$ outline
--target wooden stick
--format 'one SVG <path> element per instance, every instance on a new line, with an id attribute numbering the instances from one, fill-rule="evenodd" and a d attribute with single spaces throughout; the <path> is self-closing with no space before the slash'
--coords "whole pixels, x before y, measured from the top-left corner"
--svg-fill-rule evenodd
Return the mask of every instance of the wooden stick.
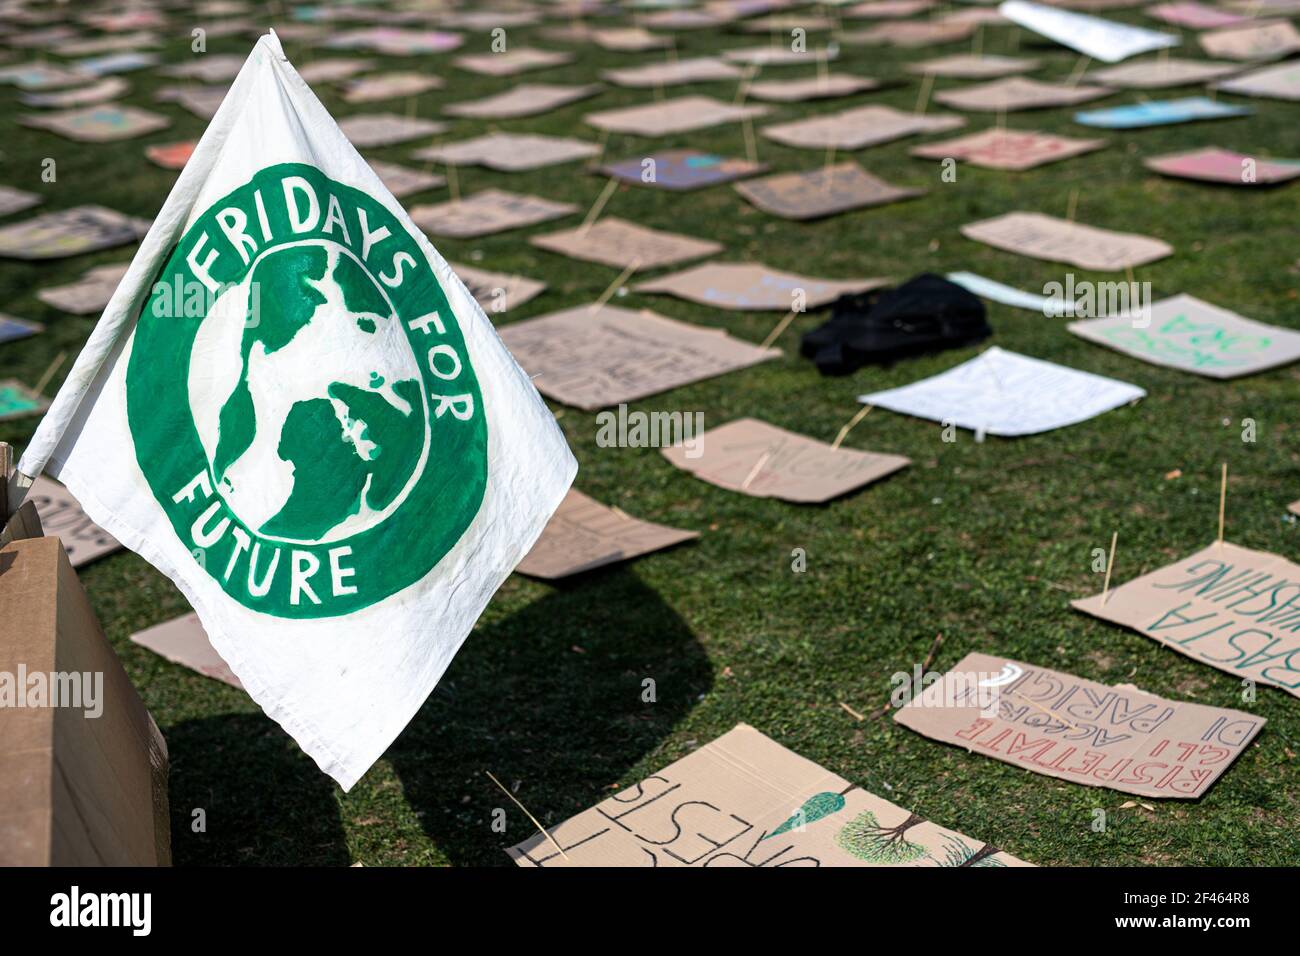
<path id="1" fill-rule="evenodd" d="M 585 218 L 577 233 L 580 238 L 585 236 L 619 184 L 619 182 L 615 177 L 611 177 Z"/>
<path id="2" fill-rule="evenodd" d="M 1117 541 L 1117 530 L 1112 535 L 1112 540 L 1109 552 L 1103 587 L 1102 604 L 1104 606 L 1108 599 L 1109 584 L 1111 577 Z"/>
<path id="3" fill-rule="evenodd" d="M 1068 81 L 1066 85 L 1073 87 L 1077 85 L 1091 61 L 1091 57 L 1086 55 L 1082 55 Z"/>
<path id="4" fill-rule="evenodd" d="M 927 71 L 924 75 L 914 112 L 917 114 L 924 114 L 927 106 L 934 80 L 934 73 Z"/>
<path id="5" fill-rule="evenodd" d="M 8 443 L 0 442 L 0 528 L 6 523 L 10 515 L 8 504 L 8 479 L 13 467 L 12 448 Z"/>
<path id="6" fill-rule="evenodd" d="M 640 259 L 633 259 L 601 296 L 589 309 L 589 313 L 598 312 L 612 297 L 628 278 L 640 266 Z"/>
<path id="7" fill-rule="evenodd" d="M 48 385 L 67 358 L 67 350 L 60 352 L 47 368 L 36 384 L 33 389 L 35 393 L 42 394 L 46 386 Z"/>
<path id="8" fill-rule="evenodd" d="M 746 478 L 741 485 L 741 490 L 746 490 L 751 483 L 758 475 L 771 456 L 771 451 L 764 452 L 756 462 Z"/>
<path id="9" fill-rule="evenodd" d="M 458 175 L 455 164 L 449 162 L 445 164 L 447 175 L 449 192 L 452 202 L 456 203 L 460 203 L 460 192 L 458 179 Z"/>
<path id="10" fill-rule="evenodd" d="M 1224 540 L 1226 499 L 1226 494 L 1228 471 L 1228 467 L 1225 461 L 1222 465 L 1221 490 L 1219 507 L 1218 546 L 1222 547 Z"/>
<path id="11" fill-rule="evenodd" d="M 1069 222 L 1073 223 L 1076 215 L 1078 198 L 1079 198 L 1079 190 L 1076 188 L 1071 190 L 1069 195 L 1066 218 Z"/>
<path id="12" fill-rule="evenodd" d="M 777 324 L 773 330 L 760 346 L 761 349 L 767 349 L 776 341 L 794 319 L 796 315 L 796 311 L 792 310 Z"/>
<path id="13" fill-rule="evenodd" d="M 859 423 L 870 411 L 874 407 L 871 405 L 864 405 L 840 431 L 831 446 L 832 450 L 837 450 L 851 429 Z"/>
<path id="14" fill-rule="evenodd" d="M 864 716 L 856 711 L 843 701 L 839 701 L 839 706 L 858 721 L 860 722 L 866 719 Z"/>
<path id="15" fill-rule="evenodd" d="M 752 124 L 752 120 L 750 116 L 746 116 L 743 121 L 742 125 L 748 162 L 752 164 L 757 164 L 758 160 L 755 135 Z"/>
<path id="16" fill-rule="evenodd" d="M 547 838 L 566 861 L 569 859 L 563 849 L 553 837 L 509 790 L 503 786 L 497 778 L 489 771 L 485 770 L 485 774 L 511 799 L 530 820 Z"/>

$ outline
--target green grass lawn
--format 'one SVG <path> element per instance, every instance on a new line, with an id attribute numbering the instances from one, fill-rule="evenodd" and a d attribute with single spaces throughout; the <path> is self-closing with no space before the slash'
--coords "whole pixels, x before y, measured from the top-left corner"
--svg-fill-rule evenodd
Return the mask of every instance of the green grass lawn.
<path id="1" fill-rule="evenodd" d="M 673 469 L 655 449 L 597 449 L 595 415 L 553 405 L 580 465 L 577 488 L 633 515 L 701 532 L 697 542 L 552 586 L 514 575 L 503 586 L 428 702 L 382 760 L 346 796 L 246 696 L 131 645 L 128 634 L 189 610 L 177 589 L 142 559 L 124 551 L 81 570 L 96 613 L 170 744 L 174 856 L 177 864 L 507 864 L 503 850 L 534 828 L 483 774 L 492 770 L 544 824 L 556 823 L 743 722 L 888 800 L 1037 864 L 1297 864 L 1299 701 L 1271 687 L 1244 705 L 1238 681 L 1136 634 L 1071 611 L 1067 601 L 1101 589 L 1090 555 L 1118 530 L 1116 583 L 1195 551 L 1216 536 L 1220 462 L 1229 463 L 1228 539 L 1297 559 L 1300 531 L 1284 505 L 1300 497 L 1299 365 L 1226 384 L 1145 364 L 1070 336 L 1061 320 L 990 304 L 991 344 L 1142 385 L 1148 398 L 1080 425 L 1029 438 L 943 441 L 939 425 L 877 410 L 852 431 L 845 446 L 909 455 L 914 465 L 882 483 L 823 506 L 803 507 L 726 492 Z M 1020 174 L 960 166 L 957 183 L 942 183 L 940 163 L 908 156 L 917 137 L 853 154 L 867 170 L 897 184 L 930 190 L 924 198 L 800 225 L 752 209 L 727 185 L 685 195 L 622 186 L 606 213 L 725 244 L 723 256 L 824 277 L 894 276 L 967 269 L 1033 292 L 1068 268 L 1000 252 L 961 237 L 961 224 L 1019 209 L 1063 216 L 1076 188 L 1078 222 L 1163 238 L 1176 254 L 1136 272 L 1160 298 L 1184 291 L 1257 320 L 1300 329 L 1300 184 L 1248 191 L 1162 178 L 1142 168 L 1144 157 L 1205 145 L 1300 159 L 1296 104 L 1233 98 L 1257 111 L 1251 117 L 1127 132 L 1095 132 L 1071 123 L 1071 108 L 1012 114 L 1008 126 L 1109 139 L 1106 150 Z M 1268 726 L 1203 799 L 1120 810 L 1128 795 L 1064 783 L 931 741 L 882 719 L 855 720 L 839 704 L 873 715 L 889 702 L 890 675 L 921 662 L 938 633 L 944 638 L 933 666 L 938 671 L 979 650 L 1186 700 L 1253 710 Z M 170 80 L 133 72 L 128 102 L 168 114 L 173 128 L 136 141 L 88 146 L 20 126 L 16 90 L 0 86 L 1 182 L 45 194 L 44 212 L 93 201 L 141 217 L 156 214 L 175 177 L 144 160 L 143 146 L 197 136 L 205 123 L 151 95 Z M 798 355 L 798 338 L 826 314 L 802 314 L 780 340 L 785 358 L 634 403 L 633 409 L 702 411 L 709 428 L 748 415 L 827 441 L 856 412 L 856 394 L 908 383 L 975 356 L 983 346 L 826 379 Z M 130 254 L 121 249 L 49 263 L 0 262 L 0 297 L 6 312 L 47 323 L 45 335 L 0 347 L 0 373 L 33 384 L 61 349 L 76 354 L 94 324 L 42 305 L 34 293 Z M 446 259 L 546 280 L 550 290 L 509 316 L 511 321 L 595 300 L 619 270 L 574 261 L 528 246 L 526 237 L 577 223 L 576 218 L 478 240 L 435 242 Z M 765 124 L 872 102 L 912 110 L 921 84 L 905 63 L 972 48 L 970 42 L 920 50 L 846 46 L 834 69 L 888 80 L 889 88 L 834 101 L 774 106 Z M 519 175 L 459 169 L 462 194 L 493 186 L 591 206 L 605 181 L 574 163 Z M 540 117 L 498 123 L 453 119 L 447 141 L 498 128 L 598 139 L 584 113 L 653 100 L 655 91 L 608 88 L 598 97 Z M 443 105 L 496 93 L 520 81 L 466 73 L 444 56 L 390 59 L 383 69 L 429 69 L 446 78 L 446 89 L 419 96 L 414 111 L 435 118 Z M 720 312 L 662 296 L 627 295 L 614 301 L 762 341 L 780 314 Z M 1066 79 L 1079 57 L 1006 26 L 982 31 L 983 51 L 1041 57 L 1037 79 Z M 609 136 L 607 159 L 685 145 L 743 157 L 740 125 L 661 139 Z M 578 63 L 523 76 L 522 81 L 591 82 L 606 68 L 646 63 L 664 56 L 581 49 Z M 677 33 L 682 57 L 767 42 L 732 32 Z M 778 172 L 822 164 L 821 153 L 781 147 L 758 137 L 758 156 Z M 406 101 L 347 107 L 332 84 L 316 90 L 334 114 L 408 110 Z M 189 22 L 180 17 L 165 60 L 188 58 Z M 566 48 L 523 27 L 509 30 L 510 44 Z M 34 421 L 0 424 L 0 439 L 24 446 Z M 668 89 L 732 100 L 734 82 Z M 367 154 L 403 163 L 424 141 Z M 333 53 L 286 43 L 297 65 Z M 761 78 L 804 77 L 812 68 L 771 67 Z M 248 40 L 220 39 L 210 52 L 246 52 Z M 40 182 L 42 158 L 58 160 L 57 184 Z M 995 124 L 993 114 L 967 114 L 969 133 Z M 1108 810 L 1107 832 L 1091 831 L 1094 807 Z M 791 572 L 792 549 L 806 549 L 807 572 Z M 508 832 L 490 828 L 495 807 L 507 808 Z M 644 678 L 656 680 L 658 703 L 641 702 Z M 445 188 L 404 200 L 409 205 L 446 199 Z M 465 52 L 488 51 L 487 34 L 470 35 Z M 191 832 L 192 809 L 206 810 L 207 832 Z M 1135 9 L 1106 16 L 1156 27 Z M 1241 441 L 1244 418 L 1259 423 L 1256 443 Z M 1202 57 L 1191 32 L 1175 55 Z M 1124 91 L 1083 108 L 1137 101 Z M 1077 280 L 1121 277 L 1075 272 Z"/>

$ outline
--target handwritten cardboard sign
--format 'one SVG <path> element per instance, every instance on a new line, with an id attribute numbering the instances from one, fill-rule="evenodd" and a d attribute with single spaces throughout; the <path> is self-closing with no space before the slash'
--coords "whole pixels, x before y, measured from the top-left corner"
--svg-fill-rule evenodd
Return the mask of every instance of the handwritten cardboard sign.
<path id="1" fill-rule="evenodd" d="M 911 464 L 910 459 L 897 455 L 839 448 L 752 418 L 742 418 L 705 432 L 697 450 L 678 445 L 661 450 L 671 464 L 719 487 L 761 498 L 774 498 L 797 503 L 823 503 L 885 477 Z"/>
<path id="2" fill-rule="evenodd" d="M 447 128 L 446 124 L 431 120 L 388 113 L 354 115 L 341 119 L 338 124 L 339 128 L 353 145 L 358 148 L 379 147 L 393 145 L 444 132 Z"/>
<path id="3" fill-rule="evenodd" d="M 398 164 L 371 160 L 368 164 L 395 198 L 401 198 L 440 187 L 446 183 L 445 177 Z"/>
<path id="4" fill-rule="evenodd" d="M 145 149 L 145 154 L 148 159 L 164 169 L 175 170 L 182 169 L 192 155 L 198 142 L 193 140 L 174 143 L 149 145 Z"/>
<path id="5" fill-rule="evenodd" d="M 44 324 L 14 317 L 4 313 L 0 313 L 0 343 L 16 341 L 38 334 L 44 330 Z"/>
<path id="6" fill-rule="evenodd" d="M 674 149 L 654 152 L 642 157 L 634 157 L 600 166 L 599 171 L 623 182 L 675 191 L 685 191 L 728 182 L 765 171 L 767 165 L 690 149 Z"/>
<path id="7" fill-rule="evenodd" d="M 588 114 L 583 118 L 589 125 L 612 132 L 653 137 L 693 131 L 764 115 L 769 108 L 755 105 L 739 106 L 704 96 L 685 96 L 678 98 L 634 107 L 609 110 Z"/>
<path id="8" fill-rule="evenodd" d="M 1047 261 L 1060 262 L 1098 271 L 1115 271 L 1141 266 L 1173 254 L 1173 247 L 1163 241 L 1140 235 L 1097 228 L 1038 213 L 1014 212 L 960 227 L 962 234 L 971 239 L 1013 253 Z"/>
<path id="9" fill-rule="evenodd" d="M 505 851 L 518 865 L 536 867 L 575 866 L 690 866 L 707 867 L 856 866 L 1002 867 L 1030 865 L 987 844 L 940 826 L 853 785 L 815 763 L 783 747 L 748 725 L 743 724 L 633 785 L 560 824 L 547 827 L 549 836 L 538 833 Z"/>
<path id="10" fill-rule="evenodd" d="M 1085 102 L 1109 95 L 1112 91 L 1103 87 L 1095 86 L 1046 83 L 1022 77 L 1008 77 L 981 84 L 935 93 L 936 102 L 967 111 L 1006 112 L 1057 107 Z"/>
<path id="11" fill-rule="evenodd" d="M 371 59 L 334 57 L 315 60 L 303 65 L 298 71 L 304 80 L 311 85 L 344 80 L 374 68 L 377 62 Z"/>
<path id="12" fill-rule="evenodd" d="M 810 220 L 846 211 L 882 205 L 924 195 L 926 190 L 895 186 L 865 171 L 856 163 L 851 161 L 801 172 L 779 174 L 736 184 L 733 188 L 755 206 L 773 215 L 792 220 Z"/>
<path id="13" fill-rule="evenodd" d="M 992 347 L 977 357 L 937 375 L 901 387 L 860 396 L 858 401 L 924 419 L 952 424 L 982 434 L 1014 437 L 1039 433 L 1077 424 L 1143 397 L 1145 390 L 1124 382 Z"/>
<path id="14" fill-rule="evenodd" d="M 134 242 L 144 236 L 151 223 L 147 220 L 131 217 L 98 205 L 84 205 L 54 212 L 50 212 L 22 222 L 0 227 L 0 256 L 28 260 L 40 260 L 72 256 Z"/>
<path id="15" fill-rule="evenodd" d="M 457 57 L 453 62 L 462 69 L 483 75 L 498 76 L 509 76 L 570 63 L 575 58 L 570 53 L 525 47 L 518 47 L 495 53 L 464 55 Z"/>
<path id="16" fill-rule="evenodd" d="M 117 98 L 130 90 L 130 83 L 123 78 L 114 76 L 105 78 L 95 83 L 73 89 L 41 93 L 21 93 L 19 99 L 22 104 L 28 107 L 65 109 L 102 103 Z"/>
<path id="17" fill-rule="evenodd" d="M 242 684 L 233 672 L 212 646 L 196 614 L 192 612 L 180 617 L 130 635 L 130 641 L 152 651 L 167 660 L 242 690 Z"/>
<path id="18" fill-rule="evenodd" d="M 1090 81 L 1106 86 L 1136 89 L 1155 89 L 1199 84 L 1240 72 L 1241 68 L 1238 64 L 1183 59 L 1170 57 L 1142 61 L 1115 66 L 1089 74 L 1086 78 Z"/>
<path id="19" fill-rule="evenodd" d="M 121 549 L 120 543 L 87 516 L 79 503 L 63 485 L 41 474 L 33 483 L 27 498 L 35 505 L 45 534 L 59 537 L 73 567 L 80 567 L 102 556 Z"/>
<path id="20" fill-rule="evenodd" d="M 896 722 L 923 735 L 1048 777 L 1149 797 L 1192 800 L 1204 795 L 1261 730 L 1266 720 L 1241 711 L 1165 699 L 1127 685 L 1111 686 L 1035 665 L 973 652 L 893 715 Z"/>
<path id="21" fill-rule="evenodd" d="M 41 202 L 42 198 L 37 194 L 0 184 L 0 216 L 6 216 L 33 207 Z"/>
<path id="22" fill-rule="evenodd" d="M 1155 157 L 1143 161 L 1146 167 L 1164 175 L 1232 185 L 1271 185 L 1300 177 L 1300 160 L 1272 161 L 1214 147 L 1204 148 Z"/>
<path id="23" fill-rule="evenodd" d="M 1024 130 L 994 128 L 946 141 L 927 144 L 911 149 L 911 155 L 934 159 L 954 158 L 986 168 L 1012 170 L 1025 170 L 1104 148 L 1107 141 L 1099 139 L 1080 139 Z"/>
<path id="24" fill-rule="evenodd" d="M 604 70 L 602 76 L 615 85 L 633 88 L 656 88 L 694 83 L 732 80 L 742 75 L 741 69 L 717 57 L 693 57 L 632 67 Z"/>
<path id="25" fill-rule="evenodd" d="M 432 234 L 457 238 L 473 238 L 532 225 L 569 215 L 577 209 L 575 205 L 497 189 L 487 189 L 460 200 L 450 200 L 441 204 L 417 206 L 408 211 L 412 221 L 421 228 Z"/>
<path id="26" fill-rule="evenodd" d="M 746 86 L 746 95 L 759 100 L 778 102 L 799 102 L 811 100 L 839 98 L 880 87 L 879 83 L 872 78 L 838 73 L 827 73 L 796 80 L 778 80 L 749 82 Z"/>
<path id="27" fill-rule="evenodd" d="M 19 118 L 23 125 L 47 130 L 75 141 L 90 142 L 109 142 L 141 136 L 168 127 L 171 121 L 159 114 L 131 106 L 96 105 L 82 108 L 54 113 L 25 115 Z"/>
<path id="28" fill-rule="evenodd" d="M 325 42 L 325 46 L 337 49 L 365 49 L 389 56 L 404 56 L 448 52 L 459 48 L 463 42 L 463 37 L 457 34 L 434 30 L 418 30 L 395 27 L 382 26 L 365 28 L 341 33 Z"/>
<path id="29" fill-rule="evenodd" d="M 1300 640 L 1294 623 L 1300 619 L 1300 567 L 1275 554 L 1240 547 L 1227 542 L 1217 542 L 1192 555 L 1111 589 L 1104 603 L 1099 595 L 1071 602 L 1073 608 L 1132 629 L 1190 657 L 1236 677 L 1280 688 L 1300 698 Z"/>
<path id="30" fill-rule="evenodd" d="M 830 303 L 844 294 L 867 291 L 887 284 L 888 278 L 870 278 L 842 280 L 820 279 L 772 269 L 760 263 L 707 263 L 666 276 L 642 282 L 635 286 L 636 291 L 668 294 L 704 305 L 733 310 L 790 310 L 797 290 L 802 291 L 806 308 L 815 308 Z"/>
<path id="31" fill-rule="evenodd" d="M 884 106 L 864 106 L 843 111 L 765 127 L 761 131 L 764 137 L 787 146 L 824 151 L 830 148 L 841 150 L 856 150 L 920 133 L 943 132 L 966 125 L 961 117 L 908 113 Z"/>
<path id="32" fill-rule="evenodd" d="M 1209 56 L 1242 61 L 1269 60 L 1282 58 L 1300 50 L 1300 34 L 1288 20 L 1272 20 L 1222 28 L 1202 33 L 1198 38 L 1202 47 Z"/>
<path id="33" fill-rule="evenodd" d="M 595 29 L 591 31 L 590 38 L 593 43 L 605 50 L 625 52 L 637 52 L 664 49 L 673 45 L 673 40 L 669 37 L 653 34 L 642 27 L 624 27 L 626 28 Z"/>
<path id="34" fill-rule="evenodd" d="M 589 571 L 670 547 L 698 537 L 696 533 L 632 518 L 620 510 L 605 506 L 575 489 L 570 489 L 532 549 L 515 569 L 519 573 L 551 580 Z"/>
<path id="35" fill-rule="evenodd" d="M 904 18 L 932 9 L 936 5 L 934 0 L 871 0 L 871 2 L 858 3 L 843 10 L 843 16 L 847 19 L 881 19 Z"/>
<path id="36" fill-rule="evenodd" d="M 499 331 L 503 342 L 543 394 L 562 403 L 590 411 L 642 398 L 779 357 L 780 349 L 764 349 L 728 335 L 725 331 L 676 321 L 646 310 L 638 312 L 610 306 L 581 306 L 503 326 Z"/>
<path id="37" fill-rule="evenodd" d="M 186 87 L 165 87 L 155 92 L 154 99 L 160 102 L 173 102 L 202 119 L 212 119 L 228 92 L 228 87 L 220 85 L 218 86 Z"/>
<path id="38" fill-rule="evenodd" d="M 975 32 L 976 24 L 957 21 L 925 21 L 921 22 L 887 22 L 865 31 L 842 32 L 838 37 L 843 43 L 868 45 L 888 45 L 906 49 L 949 44 L 965 40 Z"/>
<path id="39" fill-rule="evenodd" d="M 1037 69 L 1041 64 L 1041 60 L 995 55 L 955 54 L 926 60 L 906 66 L 909 72 L 927 74 L 948 78 L 993 78 L 1028 72 Z"/>
<path id="40" fill-rule="evenodd" d="M 129 263 L 113 263 L 90 268 L 74 282 L 65 285 L 38 290 L 37 296 L 40 300 L 63 311 L 79 315 L 99 313 L 104 309 L 129 267 Z"/>
<path id="41" fill-rule="evenodd" d="M 637 269 L 653 269 L 704 257 L 722 251 L 723 246 L 719 243 L 645 227 L 616 217 L 607 217 L 590 225 L 532 237 L 529 241 L 532 245 L 573 258 L 623 268 L 635 265 Z"/>
<path id="42" fill-rule="evenodd" d="M 547 288 L 546 283 L 511 274 L 480 269 L 474 267 L 452 263 L 452 269 L 465 285 L 467 289 L 489 316 L 506 312 L 534 298 Z"/>
<path id="43" fill-rule="evenodd" d="M 602 90 L 598 84 L 576 85 L 531 83 L 519 85 L 509 90 L 477 100 L 462 102 L 444 106 L 442 112 L 449 115 L 474 118 L 498 119 L 534 116 L 555 110 L 572 103 L 597 95 Z"/>
<path id="44" fill-rule="evenodd" d="M 0 380 L 0 421 L 4 421 L 43 413 L 50 405 L 49 401 L 22 383 L 14 379 Z"/>
<path id="45" fill-rule="evenodd" d="M 81 71 L 39 63 L 29 63 L 0 68 L 0 83 L 12 84 L 23 90 L 32 91 L 54 90 L 85 84 L 91 77 Z"/>
<path id="46" fill-rule="evenodd" d="M 1215 84 L 1214 89 L 1239 95 L 1281 99 L 1294 101 L 1300 99 L 1300 64 L 1292 62 L 1253 71 Z"/>
<path id="47" fill-rule="evenodd" d="M 1199 30 L 1229 26 L 1248 21 L 1248 18 L 1219 8 L 1184 0 L 1184 2 L 1171 2 L 1156 4 L 1144 9 L 1147 15 L 1171 24 Z"/>
<path id="48" fill-rule="evenodd" d="M 1067 327 L 1076 335 L 1148 362 L 1218 379 L 1234 378 L 1292 363 L 1300 358 L 1300 332 L 1253 321 L 1185 294 L 1165 299 L 1150 306 L 1149 324 L 1140 327 L 1129 317 L 1110 317 L 1074 322 Z"/>
<path id="49" fill-rule="evenodd" d="M 442 88 L 444 84 L 440 78 L 427 73 L 395 71 L 345 80 L 342 84 L 343 100 L 349 103 L 367 103 L 402 97 L 416 96 L 430 90 Z"/>
<path id="50" fill-rule="evenodd" d="M 795 49 L 789 46 L 768 46 L 726 50 L 723 55 L 729 62 L 746 64 L 763 67 L 768 66 L 800 65 L 811 66 L 821 61 L 828 62 L 837 59 L 839 53 L 831 46 L 820 49 Z"/>
<path id="51" fill-rule="evenodd" d="M 193 79 L 206 83 L 215 83 L 234 80 L 247 58 L 238 54 L 212 54 L 204 53 L 189 61 L 160 68 L 156 73 L 168 77 Z"/>
<path id="52" fill-rule="evenodd" d="M 600 153 L 600 147 L 593 143 L 577 139 L 536 134 L 493 132 L 466 140 L 441 144 L 416 151 L 413 155 L 416 159 L 429 160 L 452 165 L 479 165 L 505 172 L 519 172 L 589 158 Z"/>
<path id="53" fill-rule="evenodd" d="M 1075 113 L 1074 122 L 1084 125 L 1112 129 L 1129 129 L 1246 116 L 1253 112 L 1248 108 L 1235 106 L 1202 97 L 1190 97 L 1178 100 L 1158 101 L 1147 101 L 1116 107 Z"/>

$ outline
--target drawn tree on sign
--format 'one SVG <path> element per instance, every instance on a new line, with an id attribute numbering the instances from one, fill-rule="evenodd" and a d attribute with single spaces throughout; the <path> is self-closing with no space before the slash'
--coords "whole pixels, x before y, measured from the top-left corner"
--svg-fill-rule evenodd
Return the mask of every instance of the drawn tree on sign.
<path id="1" fill-rule="evenodd" d="M 999 852 L 995 847 L 984 843 L 977 850 L 955 835 L 945 834 L 943 838 L 947 841 L 943 861 L 933 857 L 940 867 L 1005 867 L 1006 864 L 996 859 L 995 855 Z"/>
<path id="2" fill-rule="evenodd" d="M 881 826 L 875 815 L 869 811 L 864 811 L 838 831 L 835 842 L 847 852 L 860 859 L 876 864 L 897 864 L 913 862 L 926 856 L 924 847 L 906 840 L 906 834 L 909 829 L 923 822 L 924 818 L 916 814 L 910 814 L 900 825 L 893 827 Z"/>

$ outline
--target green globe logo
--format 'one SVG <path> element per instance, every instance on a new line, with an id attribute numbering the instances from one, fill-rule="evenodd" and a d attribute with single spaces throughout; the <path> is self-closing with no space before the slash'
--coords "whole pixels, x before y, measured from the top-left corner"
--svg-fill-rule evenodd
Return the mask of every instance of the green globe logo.
<path id="1" fill-rule="evenodd" d="M 487 475 L 487 435 L 479 386 L 454 314 L 417 241 L 383 204 L 302 164 L 267 167 L 197 217 L 165 265 L 137 326 L 127 370 L 128 415 L 137 460 L 158 502 L 197 563 L 232 597 L 250 608 L 281 617 L 321 617 L 350 613 L 402 590 L 428 574 L 458 542 L 481 506 Z"/>

